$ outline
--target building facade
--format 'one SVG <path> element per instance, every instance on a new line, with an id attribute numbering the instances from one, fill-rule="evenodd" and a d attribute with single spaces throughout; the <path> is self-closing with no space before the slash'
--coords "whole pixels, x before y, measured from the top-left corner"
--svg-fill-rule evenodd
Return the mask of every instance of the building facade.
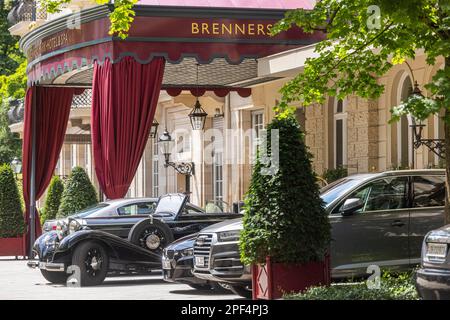
<path id="1" fill-rule="evenodd" d="M 275 115 L 273 108 L 281 98 L 279 91 L 290 79 L 303 70 L 306 59 L 315 55 L 313 45 L 268 56 L 257 60 L 257 76 L 253 79 L 247 79 L 245 88 L 251 89 L 251 95 L 245 98 L 232 91 L 222 98 L 208 91 L 198 99 L 208 115 L 203 131 L 192 131 L 188 115 L 197 100 L 187 89 L 174 98 L 163 90 L 160 95 L 155 117 L 159 124 L 157 137 L 149 139 L 133 182 L 128 192 L 127 197 L 155 197 L 172 192 L 189 192 L 193 203 L 204 206 L 212 202 L 226 210 L 230 210 L 242 201 L 249 186 L 256 149 L 262 138 L 263 130 Z M 375 100 L 369 100 L 350 95 L 341 101 L 329 96 L 323 105 L 316 105 L 303 108 L 298 103 L 296 116 L 305 132 L 306 143 L 314 157 L 313 166 L 316 173 L 321 176 L 327 169 L 347 168 L 349 174 L 381 171 L 400 168 L 425 168 L 442 166 L 440 158 L 426 147 L 413 148 L 412 120 L 406 116 L 396 123 L 389 123 L 391 108 L 407 98 L 416 80 L 425 96 L 427 92 L 423 87 L 444 64 L 442 59 L 432 66 L 426 64 L 425 55 L 418 51 L 416 59 L 394 67 L 378 81 L 386 87 L 381 97 Z M 74 166 L 84 167 L 97 188 L 90 138 L 90 114 L 91 90 L 87 89 L 83 94 L 74 98 L 65 140 L 55 174 L 66 177 Z M 170 133 L 175 142 L 171 155 L 171 162 L 194 162 L 194 174 L 186 186 L 186 176 L 164 165 L 164 158 L 159 149 L 157 138 L 166 129 Z M 444 137 L 443 121 L 438 114 L 426 120 L 423 138 L 437 139 Z M 22 36 L 28 32 L 20 21 L 11 28 L 11 32 Z M 22 124 L 18 123 L 11 126 L 13 131 L 22 133 Z M 79 1 L 79 9 L 94 5 L 88 1 Z"/>

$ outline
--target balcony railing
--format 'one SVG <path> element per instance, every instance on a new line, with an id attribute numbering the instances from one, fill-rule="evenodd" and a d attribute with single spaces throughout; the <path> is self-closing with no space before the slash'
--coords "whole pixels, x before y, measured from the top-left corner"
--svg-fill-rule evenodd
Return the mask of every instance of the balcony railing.
<path id="1" fill-rule="evenodd" d="M 47 20 L 47 13 L 44 8 L 41 7 L 36 1 L 32 0 L 19 0 L 21 1 L 16 1 L 8 15 L 8 21 L 12 26 L 20 22 L 29 22 L 43 20 Z"/>

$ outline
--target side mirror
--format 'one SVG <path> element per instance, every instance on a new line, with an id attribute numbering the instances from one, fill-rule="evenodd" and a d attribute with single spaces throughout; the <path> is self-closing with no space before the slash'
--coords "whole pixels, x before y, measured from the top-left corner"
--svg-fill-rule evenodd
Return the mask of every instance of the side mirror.
<path id="1" fill-rule="evenodd" d="M 349 216 L 353 214 L 356 211 L 364 207 L 364 204 L 362 200 L 358 198 L 350 198 L 345 201 L 340 210 L 340 212 L 342 215 L 343 216 Z"/>

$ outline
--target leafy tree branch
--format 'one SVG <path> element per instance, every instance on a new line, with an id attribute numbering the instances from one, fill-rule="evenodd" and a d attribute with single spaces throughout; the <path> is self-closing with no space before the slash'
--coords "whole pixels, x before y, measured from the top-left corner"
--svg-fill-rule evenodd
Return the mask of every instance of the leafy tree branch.
<path id="1" fill-rule="evenodd" d="M 110 35 L 116 35 L 124 40 L 128 35 L 128 33 L 134 20 L 135 15 L 134 6 L 138 0 L 115 0 L 113 3 L 114 8 L 109 17 L 111 25 L 109 31 Z M 53 13 L 60 12 L 65 5 L 69 4 L 73 0 L 41 0 L 41 4 L 49 13 Z M 95 0 L 96 4 L 103 5 L 111 3 L 111 0 Z"/>

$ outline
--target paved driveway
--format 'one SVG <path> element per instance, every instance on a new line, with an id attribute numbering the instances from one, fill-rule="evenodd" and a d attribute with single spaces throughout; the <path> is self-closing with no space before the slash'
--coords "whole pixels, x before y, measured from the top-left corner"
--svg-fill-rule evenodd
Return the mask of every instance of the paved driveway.
<path id="1" fill-rule="evenodd" d="M 162 276 L 155 272 L 155 275 L 134 277 L 116 277 L 106 278 L 104 284 L 94 287 L 73 288 L 62 285 L 56 285 L 48 283 L 41 275 L 39 270 L 35 270 L 29 269 L 26 265 L 26 260 L 17 260 L 0 258 L 0 300 L 11 299 L 40 299 L 47 300 L 70 299 L 85 299 L 89 300 L 108 299 L 116 299 L 120 300 L 129 299 L 164 300 L 168 299 L 175 300 L 214 300 L 237 299 L 241 298 L 232 294 L 214 294 L 214 292 L 199 291 L 182 284 L 171 284 L 163 281 Z"/>

